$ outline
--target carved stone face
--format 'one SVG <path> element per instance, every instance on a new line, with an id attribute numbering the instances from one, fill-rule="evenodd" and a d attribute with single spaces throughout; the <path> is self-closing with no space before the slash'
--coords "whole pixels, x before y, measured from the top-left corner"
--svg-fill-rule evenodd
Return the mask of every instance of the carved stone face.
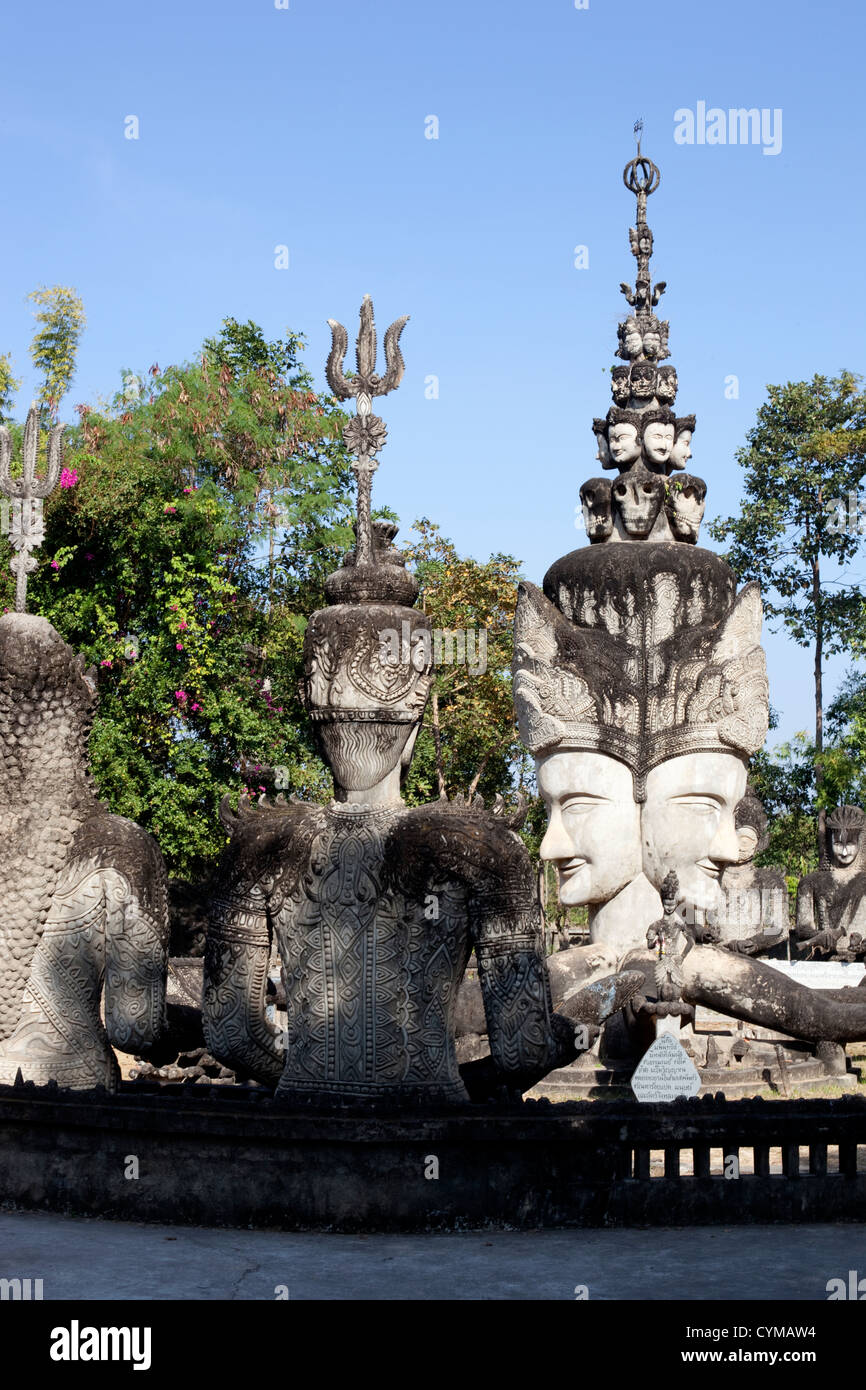
<path id="1" fill-rule="evenodd" d="M 860 832 L 848 830 L 844 831 L 831 828 L 829 837 L 832 857 L 835 863 L 842 868 L 850 867 L 855 861 L 858 855 L 860 840 Z"/>
<path id="2" fill-rule="evenodd" d="M 738 863 L 742 864 L 750 862 L 754 858 L 759 841 L 757 830 L 752 825 L 742 825 L 737 831 L 737 837 L 740 850 Z"/>
<path id="3" fill-rule="evenodd" d="M 607 902 L 641 873 L 640 810 L 634 800 L 632 776 L 629 768 L 610 756 L 589 751 L 555 752 L 537 762 L 538 787 L 548 812 L 548 827 L 540 848 L 541 859 L 555 863 L 559 872 L 559 900 L 566 905 Z"/>
<path id="4" fill-rule="evenodd" d="M 674 870 L 679 878 L 679 898 L 696 907 L 706 909 L 721 907 L 722 897 L 719 881 L 725 866 L 739 862 L 740 845 L 733 815 L 746 787 L 747 768 L 736 754 L 700 752 L 673 758 L 652 769 L 647 777 L 646 798 L 641 815 L 644 874 L 659 890 L 668 871 Z"/>
<path id="5" fill-rule="evenodd" d="M 616 405 L 622 408 L 627 406 L 631 392 L 628 367 L 617 367 L 613 369 L 612 376 L 611 390 L 613 399 Z"/>
<path id="6" fill-rule="evenodd" d="M 613 484 L 612 496 L 627 534 L 634 540 L 645 539 L 651 532 L 661 509 L 665 494 L 664 478 L 641 469 L 619 476 Z"/>
<path id="7" fill-rule="evenodd" d="M 657 356 L 661 349 L 661 338 L 659 333 L 651 329 L 643 337 L 642 342 L 644 354 L 648 358 L 653 359 Z"/>
<path id="8" fill-rule="evenodd" d="M 625 422 L 611 424 L 608 433 L 609 450 L 612 460 L 622 469 L 637 459 L 641 452 L 637 429 L 635 425 Z"/>
<path id="9" fill-rule="evenodd" d="M 687 429 L 681 431 L 675 440 L 670 455 L 670 461 L 675 468 L 685 468 L 692 455 L 691 447 L 692 431 Z"/>
<path id="10" fill-rule="evenodd" d="M 673 534 L 677 540 L 693 544 L 697 542 L 705 508 L 706 486 L 703 481 L 688 475 L 684 475 L 670 487 L 665 500 L 666 510 Z"/>
<path id="11" fill-rule="evenodd" d="M 613 518 L 611 504 L 611 485 L 609 481 L 598 478 L 589 480 L 580 487 L 580 494 L 585 530 L 591 543 L 597 543 L 607 540 L 613 529 Z"/>
<path id="12" fill-rule="evenodd" d="M 407 766 L 414 745 L 418 724 L 340 721 L 319 723 L 318 730 L 324 756 L 332 772 L 337 787 L 349 792 L 366 792 L 376 787 L 399 765 Z"/>
<path id="13" fill-rule="evenodd" d="M 611 458 L 608 443 L 607 432 L 600 432 L 596 434 L 597 450 L 596 459 L 601 463 L 603 467 L 609 467 L 611 463 Z"/>
<path id="14" fill-rule="evenodd" d="M 648 424 L 644 432 L 643 443 L 645 456 L 651 462 L 657 465 L 664 466 L 670 459 L 674 441 L 674 425 L 657 422 Z"/>
<path id="15" fill-rule="evenodd" d="M 659 401 L 669 406 L 674 403 L 678 387 L 677 374 L 675 368 L 668 366 L 659 368 L 656 389 L 656 394 Z"/>
<path id="16" fill-rule="evenodd" d="M 640 330 L 636 320 L 629 320 L 622 326 L 622 338 L 625 350 L 631 359 L 638 357 L 643 349 L 644 343 Z"/>
<path id="17" fill-rule="evenodd" d="M 646 401 L 652 398 L 656 392 L 656 370 L 650 363 L 636 363 L 631 371 L 631 390 L 634 397 L 638 400 Z"/>

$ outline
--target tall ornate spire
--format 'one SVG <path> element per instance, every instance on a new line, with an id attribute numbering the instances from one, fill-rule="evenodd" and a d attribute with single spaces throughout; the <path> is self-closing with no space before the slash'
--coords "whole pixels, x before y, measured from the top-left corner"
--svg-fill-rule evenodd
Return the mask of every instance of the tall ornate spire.
<path id="1" fill-rule="evenodd" d="M 16 612 L 25 613 L 28 577 L 38 566 L 31 553 L 44 541 L 42 502 L 56 488 L 61 472 L 61 444 L 64 425 L 55 425 L 50 431 L 47 450 L 47 470 L 44 478 L 38 478 L 36 474 L 39 440 L 39 407 L 33 402 L 28 412 L 23 434 L 21 477 L 12 479 L 11 474 L 12 441 L 8 428 L 0 425 L 0 493 L 13 502 L 10 509 L 8 501 L 3 504 L 4 513 L 9 516 L 8 534 L 15 553 L 9 567 L 16 576 Z"/>
<path id="2" fill-rule="evenodd" d="M 605 470 L 621 470 L 612 484 L 601 478 L 588 479 L 580 490 L 585 527 L 591 543 L 629 541 L 696 542 L 705 504 L 706 486 L 702 480 L 685 473 L 669 482 L 671 473 L 684 469 L 690 457 L 695 416 L 678 417 L 673 409 L 678 386 L 675 367 L 658 365 L 668 357 L 669 324 L 653 312 L 667 286 L 664 281 L 653 282 L 650 266 L 654 238 L 647 221 L 647 199 L 660 185 L 660 170 L 641 150 L 642 121 L 635 123 L 637 153 L 623 169 L 623 183 L 637 198 L 636 222 L 629 232 L 630 249 L 636 260 L 635 284 L 619 286 L 632 312 L 618 327 L 617 356 L 628 365 L 612 367 L 611 387 L 614 404 L 605 417 L 593 421 L 598 448 L 597 457 Z"/>

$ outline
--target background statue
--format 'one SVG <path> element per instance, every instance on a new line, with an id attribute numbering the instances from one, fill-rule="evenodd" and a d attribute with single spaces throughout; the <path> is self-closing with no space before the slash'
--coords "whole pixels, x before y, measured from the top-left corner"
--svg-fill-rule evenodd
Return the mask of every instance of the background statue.
<path id="1" fill-rule="evenodd" d="M 803 877 L 798 886 L 796 916 L 796 938 L 805 954 L 844 959 L 861 959 L 863 955 L 862 943 L 866 935 L 866 863 L 864 859 L 863 831 L 866 818 L 860 807 L 844 805 L 835 809 L 826 819 L 826 844 L 819 847 L 819 855 L 829 866 Z"/>
<path id="2" fill-rule="evenodd" d="M 712 920 L 718 934 L 718 943 L 729 950 L 748 955 L 780 954 L 780 948 L 785 947 L 789 933 L 788 891 L 784 875 L 780 870 L 771 867 L 755 868 L 753 861 L 756 855 L 766 849 L 768 842 L 767 819 L 760 801 L 753 790 L 749 789 L 735 810 L 735 822 L 739 851 L 738 861 L 726 867 L 721 878 L 723 902 Z"/>

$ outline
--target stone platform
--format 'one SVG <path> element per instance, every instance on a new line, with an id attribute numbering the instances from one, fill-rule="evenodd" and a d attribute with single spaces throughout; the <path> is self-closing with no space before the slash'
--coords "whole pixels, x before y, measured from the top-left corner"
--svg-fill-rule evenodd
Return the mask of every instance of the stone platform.
<path id="1" fill-rule="evenodd" d="M 856 1095 L 835 1100 L 774 1101 L 706 1098 L 662 1104 L 527 1101 L 502 1107 L 468 1105 L 439 1111 L 395 1114 L 298 1112 L 272 1100 L 265 1090 L 233 1086 L 123 1087 L 119 1094 L 68 1092 L 30 1085 L 0 1088 L 0 1206 L 148 1222 L 351 1232 L 423 1231 L 629 1225 L 687 1225 L 703 1222 L 866 1220 L 866 1100 Z M 743 1154 L 739 1182 L 727 1181 L 719 1161 Z"/>

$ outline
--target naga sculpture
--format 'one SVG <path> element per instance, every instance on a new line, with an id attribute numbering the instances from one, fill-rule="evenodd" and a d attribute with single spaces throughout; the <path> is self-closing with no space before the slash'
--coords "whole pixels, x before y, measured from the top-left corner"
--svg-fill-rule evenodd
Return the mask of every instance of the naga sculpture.
<path id="1" fill-rule="evenodd" d="M 370 481 L 386 432 L 382 421 L 369 413 L 371 397 L 397 387 L 403 368 L 398 346 L 401 319 L 386 334 L 387 374 L 375 376 L 375 334 L 371 302 L 364 298 L 355 377 L 342 375 L 347 333 L 336 323 L 327 379 L 338 398 L 356 394 L 359 412 L 344 432 L 358 478 L 357 546 L 325 584 L 330 606 L 313 614 L 306 630 L 304 702 L 334 780 L 335 798 L 328 806 L 297 802 L 223 811 L 232 836 L 222 862 L 207 937 L 204 974 L 204 1030 L 209 1051 L 223 1063 L 276 1089 L 277 1097 L 314 1104 L 454 1104 L 501 1087 L 519 1093 L 574 1055 L 574 1019 L 596 1028 L 641 982 L 637 973 L 578 989 L 562 1006 L 572 1023 L 553 1013 L 543 953 L 540 910 L 533 867 L 521 840 L 503 817 L 462 801 L 407 808 L 400 795 L 401 777 L 409 765 L 432 679 L 432 631 L 429 617 L 412 606 L 419 588 L 391 543 L 395 530 L 370 521 Z M 458 1068 L 455 1046 L 458 989 L 472 949 L 476 952 L 491 1058 Z M 274 938 L 281 956 L 288 1022 L 284 1040 L 266 1018 L 266 976 Z"/>
<path id="2" fill-rule="evenodd" d="M 602 464 L 622 470 L 607 492 L 598 478 L 582 492 L 590 543 L 553 563 L 540 588 L 521 585 L 515 619 L 514 693 L 521 738 L 536 760 L 538 785 L 550 818 L 540 854 L 558 865 L 561 902 L 588 905 L 591 945 L 558 953 L 556 970 L 576 983 L 617 968 L 643 970 L 646 984 L 625 1018 L 661 1002 L 656 977 L 657 958 L 647 950 L 646 930 L 660 919 L 660 891 L 673 871 L 685 920 L 696 923 L 722 907 L 721 879 L 742 859 L 736 814 L 746 791 L 748 760 L 762 745 L 768 728 L 768 686 L 761 637 L 762 603 L 757 583 L 737 591 L 734 573 L 719 556 L 696 545 L 706 490 L 700 478 L 670 476 L 689 456 L 695 417 L 673 415 L 677 373 L 659 365 L 668 353 L 668 327 L 652 311 L 664 286 L 653 286 L 649 266 L 652 238 L 646 226 L 647 197 L 658 187 L 659 172 L 639 154 L 626 167 L 623 180 L 637 198 L 637 225 L 630 237 L 638 268 L 635 288 L 623 287 L 632 313 L 619 330 L 619 354 L 629 365 L 612 370 L 612 410 L 593 424 Z M 866 1003 L 857 989 L 829 994 L 803 987 L 767 965 L 712 943 L 711 925 L 677 961 L 681 999 L 810 1041 L 866 1038 Z"/>
<path id="3" fill-rule="evenodd" d="M 116 1087 L 120 1072 L 111 1046 L 133 1053 L 154 1042 L 163 1024 L 168 930 L 164 865 L 154 841 L 134 823 L 108 813 L 95 794 L 87 766 L 87 742 L 96 700 L 96 679 L 46 619 L 25 613 L 26 577 L 33 569 L 28 545 L 20 547 L 11 565 L 18 575 L 20 611 L 0 617 L 0 757 L 3 791 L 0 821 L 0 1082 L 13 1083 L 17 1077 L 75 1088 Z M 23 478 L 34 496 L 45 496 L 51 488 L 34 482 L 39 420 L 32 409 L 25 429 Z M 8 468 L 11 446 L 6 429 L 0 429 L 1 486 L 9 487 Z M 54 430 L 49 448 L 51 477 L 59 472 L 59 434 Z M 104 1024 L 100 1015 L 104 986 Z"/>

